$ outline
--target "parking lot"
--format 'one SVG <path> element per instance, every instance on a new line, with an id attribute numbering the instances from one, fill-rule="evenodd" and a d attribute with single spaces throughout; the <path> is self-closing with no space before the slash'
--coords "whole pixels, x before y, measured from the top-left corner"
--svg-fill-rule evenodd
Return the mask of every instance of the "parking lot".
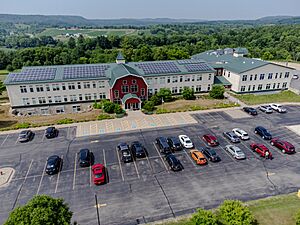
<path id="1" fill-rule="evenodd" d="M 97 194 L 100 219 L 101 224 L 136 224 L 149 222 L 193 212 L 197 207 L 211 208 L 216 206 L 225 199 L 236 199 L 247 200 L 296 191 L 300 186 L 300 137 L 284 126 L 300 124 L 300 106 L 287 106 L 288 113 L 284 114 L 275 113 L 266 115 L 260 112 L 258 116 L 254 117 L 245 116 L 235 120 L 228 113 L 222 112 L 199 113 L 192 115 L 199 123 L 173 127 L 148 129 L 112 134 L 106 134 L 82 137 L 76 137 L 76 128 L 72 127 L 61 129 L 57 138 L 48 140 L 44 138 L 43 131 L 37 131 L 33 140 L 27 143 L 17 143 L 18 134 L 0 135 L 0 145 L 1 167 L 12 166 L 16 171 L 11 183 L 6 187 L 0 188 L 1 199 L 0 206 L 0 223 L 4 222 L 10 211 L 19 205 L 24 204 L 36 194 L 46 194 L 56 197 L 63 197 L 74 213 L 72 219 L 80 224 L 98 224 L 96 211 L 95 194 Z M 186 150 L 175 152 L 176 156 L 184 166 L 184 170 L 176 173 L 169 170 L 168 166 L 155 143 L 155 138 L 159 136 L 177 136 L 181 134 L 188 134 L 197 149 L 206 146 L 201 138 L 206 132 L 217 136 L 220 146 L 214 148 L 221 158 L 221 162 L 198 166 L 194 163 Z M 78 151 L 83 148 L 91 149 L 95 157 L 95 163 L 101 163 L 105 165 L 108 175 L 108 184 L 96 186 L 91 182 L 91 168 L 79 168 L 78 163 Z M 231 130 L 236 127 L 243 129 L 249 133 L 251 139 L 237 144 L 246 154 L 247 159 L 238 161 L 225 151 L 224 147 L 231 143 L 222 136 L 222 132 Z M 116 145 L 121 142 L 130 142 L 139 140 L 146 148 L 149 153 L 149 157 L 126 164 L 122 163 L 116 149 Z M 283 154 L 269 143 L 253 133 L 254 126 L 261 125 L 267 128 L 274 137 L 279 137 L 294 144 L 299 153 L 292 155 Z M 53 154 L 63 157 L 63 163 L 61 172 L 52 176 L 44 174 L 47 157 Z M 264 159 L 252 151 L 248 145 L 253 142 L 264 143 L 272 152 L 274 159 L 270 160 Z"/>

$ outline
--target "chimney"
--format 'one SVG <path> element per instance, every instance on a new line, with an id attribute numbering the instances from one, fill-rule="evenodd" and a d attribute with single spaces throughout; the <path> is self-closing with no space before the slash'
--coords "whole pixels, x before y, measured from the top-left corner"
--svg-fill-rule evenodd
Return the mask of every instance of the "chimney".
<path id="1" fill-rule="evenodd" d="M 116 63 L 119 64 L 125 64 L 126 63 L 125 59 L 122 54 L 123 53 L 119 52 L 116 58 Z"/>

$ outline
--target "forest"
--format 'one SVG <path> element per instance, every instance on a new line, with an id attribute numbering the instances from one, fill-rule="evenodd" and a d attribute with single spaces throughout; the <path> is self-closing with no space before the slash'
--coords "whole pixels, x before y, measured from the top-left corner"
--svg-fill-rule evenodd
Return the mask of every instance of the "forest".
<path id="1" fill-rule="evenodd" d="M 300 25 L 275 25 L 251 26 L 235 24 L 231 25 L 196 24 L 184 24 L 152 25 L 148 27 L 140 29 L 138 33 L 134 35 L 116 36 L 99 36 L 95 38 L 88 38 L 81 36 L 76 39 L 72 37 L 65 41 L 56 40 L 51 37 L 39 37 L 24 35 L 13 35 L 5 36 L 0 39 L 0 46 L 5 47 L 0 52 L 0 69 L 7 69 L 11 71 L 27 66 L 53 65 L 70 64 L 103 63 L 114 62 L 118 51 L 122 51 L 127 61 L 141 61 L 182 59 L 189 58 L 190 56 L 207 50 L 230 47 L 247 47 L 250 53 L 249 57 L 260 58 L 267 60 L 300 61 Z M 13 50 L 8 51 L 8 48 Z"/>

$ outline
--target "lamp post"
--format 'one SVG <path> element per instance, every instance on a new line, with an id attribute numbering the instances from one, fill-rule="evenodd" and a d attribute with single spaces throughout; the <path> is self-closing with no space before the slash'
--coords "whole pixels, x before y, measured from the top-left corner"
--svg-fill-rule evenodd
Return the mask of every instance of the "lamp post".
<path id="1" fill-rule="evenodd" d="M 96 208 L 97 215 L 98 225 L 100 225 L 100 220 L 99 211 L 99 207 L 97 198 L 97 194 L 95 192 L 95 196 Z"/>

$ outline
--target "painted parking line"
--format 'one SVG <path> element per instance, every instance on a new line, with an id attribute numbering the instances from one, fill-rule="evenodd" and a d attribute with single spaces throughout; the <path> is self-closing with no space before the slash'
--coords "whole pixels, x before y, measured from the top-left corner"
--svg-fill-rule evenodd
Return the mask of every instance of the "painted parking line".
<path id="1" fill-rule="evenodd" d="M 161 154 L 157 148 L 154 142 L 153 144 L 161 160 L 162 161 L 167 172 L 170 173 L 170 171 L 169 171 L 167 166 L 162 157 Z"/>
<path id="2" fill-rule="evenodd" d="M 138 170 L 137 165 L 134 159 L 133 161 L 136 171 L 138 178 L 139 180 L 140 178 L 140 176 Z"/>
<path id="3" fill-rule="evenodd" d="M 44 176 L 47 163 L 47 160 L 46 160 L 43 170 L 39 184 L 36 194 L 37 195 L 38 195 L 40 190 L 43 179 Z"/>
<path id="4" fill-rule="evenodd" d="M 92 164 L 91 166 L 90 164 L 89 169 L 90 175 L 89 173 L 90 177 L 90 188 L 92 185 Z"/>
<path id="5" fill-rule="evenodd" d="M 43 142 L 45 138 L 46 130 L 43 134 L 42 138 L 42 142 Z"/>
<path id="6" fill-rule="evenodd" d="M 117 149 L 116 150 L 117 156 L 120 168 L 120 170 L 123 182 L 125 180 L 124 177 L 124 176 L 121 164 L 119 153 Z"/>
<path id="7" fill-rule="evenodd" d="M 61 160 L 60 167 L 58 173 L 56 185 L 54 194 L 55 193 L 57 192 L 58 186 L 60 175 L 62 169 L 63 159 L 63 155 L 61 155 Z"/>
<path id="8" fill-rule="evenodd" d="M 69 139 L 70 129 L 70 128 L 69 126 L 67 130 L 67 134 L 66 138 Z M 80 126 L 82 129 L 81 125 Z"/>
<path id="9" fill-rule="evenodd" d="M 106 159 L 105 150 L 103 148 L 103 153 L 104 163 L 105 168 L 106 166 Z"/>
<path id="10" fill-rule="evenodd" d="M 75 189 L 76 177 L 76 170 L 77 156 L 77 152 L 75 155 L 75 160 L 74 163 L 75 161 L 74 166 L 73 183 L 73 189 L 72 187 L 73 191 Z"/>
<path id="11" fill-rule="evenodd" d="M 3 145 L 9 136 L 9 133 L 5 138 L 1 144 L 2 147 Z"/>

